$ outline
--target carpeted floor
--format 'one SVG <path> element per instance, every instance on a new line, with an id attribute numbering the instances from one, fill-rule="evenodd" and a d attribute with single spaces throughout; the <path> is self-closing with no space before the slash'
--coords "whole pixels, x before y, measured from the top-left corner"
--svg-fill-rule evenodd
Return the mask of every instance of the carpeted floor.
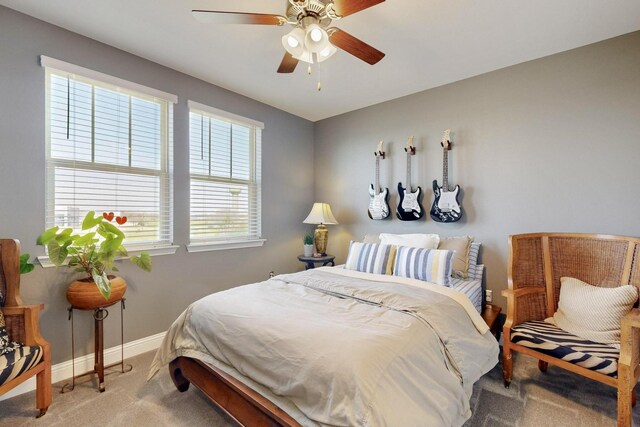
<path id="1" fill-rule="evenodd" d="M 99 393 L 94 382 L 86 379 L 71 392 L 63 394 L 58 393 L 62 383 L 54 385 L 54 400 L 47 414 L 42 419 L 35 419 L 35 392 L 31 392 L 0 403 L 0 426 L 20 427 L 25 426 L 69 427 L 78 426 L 191 426 L 232 427 L 234 423 L 220 412 L 192 386 L 186 393 L 179 393 L 173 385 L 165 368 L 151 382 L 146 382 L 147 369 L 153 357 L 153 353 L 146 353 L 129 360 L 134 370 L 126 374 L 112 373 L 106 377 L 106 392 Z M 476 383 L 471 401 L 473 415 L 464 427 L 541 426 L 567 427 L 586 426 L 603 427 L 616 425 L 616 393 L 614 389 L 550 366 L 546 374 L 540 373 L 533 359 L 515 354 L 513 383 L 509 389 L 503 388 L 500 364 Z M 640 404 L 634 411 L 634 424 L 640 425 Z"/>

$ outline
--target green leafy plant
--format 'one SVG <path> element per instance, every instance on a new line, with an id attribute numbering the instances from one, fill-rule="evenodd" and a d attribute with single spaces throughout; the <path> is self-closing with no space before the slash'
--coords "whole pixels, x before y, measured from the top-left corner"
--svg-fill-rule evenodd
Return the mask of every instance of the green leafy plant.
<path id="1" fill-rule="evenodd" d="M 107 274 L 107 270 L 118 271 L 114 264 L 117 257 L 127 257 L 137 266 L 146 271 L 152 271 L 152 260 L 146 251 L 141 252 L 140 256 L 129 256 L 123 244 L 126 235 L 111 221 L 115 218 L 113 213 L 105 213 L 96 217 L 95 211 L 89 211 L 82 222 L 82 234 L 75 234 L 71 228 L 62 229 L 56 226 L 46 230 L 38 237 L 37 244 L 46 246 L 49 258 L 53 264 L 61 267 L 69 257 L 67 265 L 77 272 L 84 272 L 88 274 L 88 278 L 94 281 L 103 297 L 108 300 L 111 294 L 111 283 Z M 117 225 L 126 223 L 126 217 L 116 217 Z"/>
<path id="2" fill-rule="evenodd" d="M 307 245 L 312 245 L 313 243 L 313 236 L 310 234 L 306 234 L 303 239 L 304 244 Z"/>
<path id="3" fill-rule="evenodd" d="M 26 274 L 30 272 L 35 268 L 33 264 L 29 262 L 30 254 L 28 253 L 22 253 L 20 257 L 20 274 Z"/>

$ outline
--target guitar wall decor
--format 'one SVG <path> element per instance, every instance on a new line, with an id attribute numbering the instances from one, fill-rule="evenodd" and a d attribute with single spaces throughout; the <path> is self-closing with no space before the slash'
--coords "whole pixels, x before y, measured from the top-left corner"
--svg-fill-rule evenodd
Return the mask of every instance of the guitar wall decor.
<path id="1" fill-rule="evenodd" d="M 396 212 L 398 219 L 405 221 L 411 221 L 420 219 L 424 214 L 424 209 L 421 203 L 421 199 L 422 191 L 419 185 L 414 193 L 412 190 L 411 181 L 411 158 L 416 152 L 415 146 L 413 144 L 413 135 L 408 140 L 405 150 L 407 159 L 407 166 L 406 187 L 403 187 L 401 181 L 398 185 L 398 191 L 400 199 Z"/>
<path id="2" fill-rule="evenodd" d="M 370 198 L 368 213 L 369 217 L 374 220 L 379 220 L 386 219 L 390 213 L 388 202 L 388 194 L 389 196 L 388 188 L 381 189 L 379 177 L 379 168 L 380 160 L 385 158 L 386 153 L 383 150 L 383 141 L 380 141 L 374 154 L 376 159 L 375 174 L 375 184 L 370 184 L 369 190 Z"/>
<path id="3" fill-rule="evenodd" d="M 462 208 L 458 201 L 458 196 L 460 188 L 457 184 L 453 191 L 449 191 L 448 180 L 448 151 L 451 150 L 450 134 L 450 130 L 445 130 L 441 144 L 443 148 L 443 183 L 442 188 L 438 186 L 437 180 L 433 180 L 433 189 L 435 197 L 430 213 L 433 220 L 442 223 L 457 222 L 462 216 Z"/>

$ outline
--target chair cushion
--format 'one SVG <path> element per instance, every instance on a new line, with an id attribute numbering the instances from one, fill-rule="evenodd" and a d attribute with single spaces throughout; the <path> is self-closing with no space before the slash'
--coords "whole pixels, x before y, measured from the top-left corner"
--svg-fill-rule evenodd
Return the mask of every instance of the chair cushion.
<path id="1" fill-rule="evenodd" d="M 617 377 L 617 367 L 619 355 L 619 350 L 614 346 L 595 342 L 584 339 L 563 330 L 552 324 L 542 321 L 526 321 L 511 329 L 511 341 L 518 344 L 535 350 L 539 352 L 612 377 Z"/>
<path id="2" fill-rule="evenodd" d="M 0 357 L 0 385 L 5 383 L 15 378 L 38 364 L 42 358 L 43 354 L 42 347 L 38 346 L 21 346 L 14 351 L 9 352 Z"/>

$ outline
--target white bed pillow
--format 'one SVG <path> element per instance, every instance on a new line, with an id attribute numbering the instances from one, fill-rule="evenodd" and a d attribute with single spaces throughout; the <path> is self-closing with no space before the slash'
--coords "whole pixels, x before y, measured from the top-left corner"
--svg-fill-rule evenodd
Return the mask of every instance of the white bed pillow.
<path id="1" fill-rule="evenodd" d="M 594 286 L 574 278 L 562 277 L 561 282 L 558 310 L 550 320 L 558 327 L 577 336 L 599 343 L 619 345 L 620 339 L 621 320 L 632 308 L 638 297 L 638 292 L 635 286 L 629 285 L 609 288 Z"/>
<path id="2" fill-rule="evenodd" d="M 449 287 L 451 280 L 451 275 L 453 251 L 399 246 L 397 252 L 393 272 L 394 276 L 411 278 L 438 284 Z"/>
<path id="3" fill-rule="evenodd" d="M 437 249 L 440 239 L 438 234 L 399 234 L 381 233 L 379 236 L 382 244 L 420 248 L 433 249 Z"/>
<path id="4" fill-rule="evenodd" d="M 379 235 L 380 234 L 365 234 L 363 241 L 363 243 L 375 243 L 380 244 L 381 242 Z"/>

